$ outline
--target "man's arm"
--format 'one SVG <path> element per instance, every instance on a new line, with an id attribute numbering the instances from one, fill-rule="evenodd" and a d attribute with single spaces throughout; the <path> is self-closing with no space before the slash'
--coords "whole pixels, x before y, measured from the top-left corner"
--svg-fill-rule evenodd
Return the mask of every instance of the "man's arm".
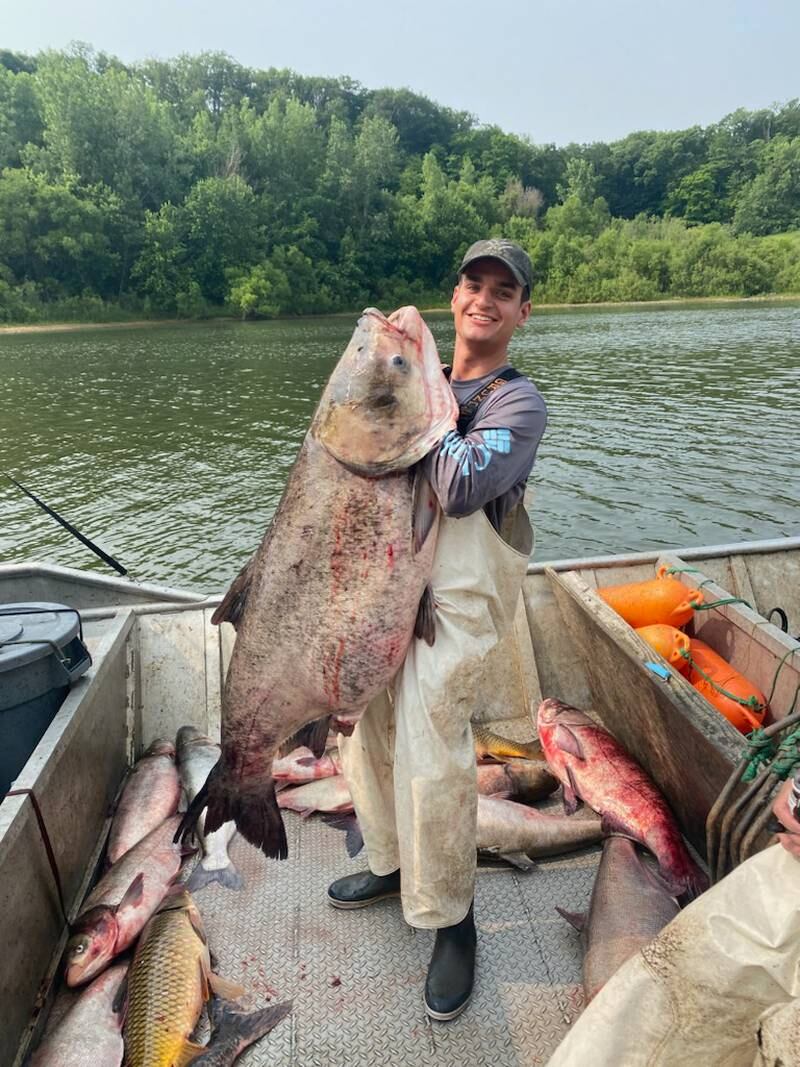
<path id="1" fill-rule="evenodd" d="M 423 460 L 423 470 L 435 491 L 446 516 L 461 517 L 473 513 L 527 479 L 533 465 L 539 443 L 546 427 L 547 411 L 541 395 L 529 386 L 514 389 L 511 383 L 495 392 L 465 437 L 454 430 Z"/>
<path id="2" fill-rule="evenodd" d="M 792 813 L 789 806 L 789 799 L 794 781 L 797 780 L 800 788 L 800 773 L 796 773 L 794 778 L 789 778 L 783 785 L 776 796 L 772 809 L 774 814 L 785 828 L 785 832 L 778 835 L 778 839 L 783 847 L 796 857 L 800 859 L 800 822 Z"/>

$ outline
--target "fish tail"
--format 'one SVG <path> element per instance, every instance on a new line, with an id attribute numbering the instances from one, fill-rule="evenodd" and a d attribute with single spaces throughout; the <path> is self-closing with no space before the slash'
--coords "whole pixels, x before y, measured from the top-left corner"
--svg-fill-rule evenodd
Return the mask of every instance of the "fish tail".
<path id="1" fill-rule="evenodd" d="M 209 835 L 229 821 L 235 822 L 237 829 L 249 843 L 261 849 L 267 857 L 285 859 L 288 855 L 286 832 L 278 805 L 272 778 L 265 779 L 244 788 L 240 782 L 233 783 L 222 774 L 215 773 L 221 765 L 217 764 L 207 780 L 208 792 L 204 832 Z"/>
<path id="2" fill-rule="evenodd" d="M 215 1000 L 211 1009 L 212 1021 L 214 1028 L 209 1047 L 225 1038 L 235 1038 L 240 1052 L 262 1038 L 292 1011 L 292 1000 L 247 1014 L 232 1010 L 227 1003 Z"/>
<path id="3" fill-rule="evenodd" d="M 206 869 L 199 862 L 187 881 L 186 886 L 192 893 L 215 882 L 219 883 L 225 888 L 233 890 L 241 890 L 244 885 L 242 877 L 232 862 L 224 868 L 216 869 Z"/>

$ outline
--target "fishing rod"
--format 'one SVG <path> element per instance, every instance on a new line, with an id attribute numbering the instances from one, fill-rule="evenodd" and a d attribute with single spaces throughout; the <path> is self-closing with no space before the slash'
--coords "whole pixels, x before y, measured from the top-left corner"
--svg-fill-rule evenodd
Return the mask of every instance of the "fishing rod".
<path id="1" fill-rule="evenodd" d="M 127 576 L 128 572 L 126 568 L 87 537 L 21 483 L 4 471 L 4 476 L 41 508 L 44 512 L 52 517 L 65 529 L 93 552 L 104 562 L 122 576 Z"/>

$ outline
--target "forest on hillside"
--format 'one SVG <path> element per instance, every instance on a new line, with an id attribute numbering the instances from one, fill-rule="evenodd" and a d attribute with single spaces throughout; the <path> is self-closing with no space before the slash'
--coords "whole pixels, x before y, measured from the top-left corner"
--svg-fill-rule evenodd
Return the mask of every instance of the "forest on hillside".
<path id="1" fill-rule="evenodd" d="M 402 88 L 370 90 L 347 78 L 304 77 L 289 70 L 253 70 L 218 52 L 128 64 L 83 45 L 29 56 L 0 50 L 0 321 L 99 320 L 135 315 L 197 317 L 216 313 L 267 317 L 358 309 L 368 304 L 442 304 L 464 249 L 476 238 L 501 233 L 525 245 L 534 263 L 534 302 L 583 302 L 800 292 L 800 100 L 756 111 L 737 110 L 713 125 L 671 132 L 639 131 L 613 143 L 539 145 Z"/>

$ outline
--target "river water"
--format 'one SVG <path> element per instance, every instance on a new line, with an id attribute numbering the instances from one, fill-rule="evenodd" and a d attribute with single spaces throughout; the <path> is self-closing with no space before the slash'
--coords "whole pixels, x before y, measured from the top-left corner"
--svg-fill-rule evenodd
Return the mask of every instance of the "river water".
<path id="1" fill-rule="evenodd" d="M 326 378 L 344 348 L 356 316 L 247 324 L 227 322 L 0 336 L 0 465 L 128 567 L 134 577 L 211 592 L 223 589 L 260 540 L 274 509 Z M 800 533 L 800 304 L 749 303 L 618 309 L 538 310 L 513 342 L 513 362 L 536 382 L 549 404 L 550 420 L 533 475 L 536 560 L 767 538 Z M 0 483 L 0 561 L 44 560 L 113 573 L 3 479 Z M 427 315 L 442 357 L 448 358 L 453 341 L 450 315 Z"/>

